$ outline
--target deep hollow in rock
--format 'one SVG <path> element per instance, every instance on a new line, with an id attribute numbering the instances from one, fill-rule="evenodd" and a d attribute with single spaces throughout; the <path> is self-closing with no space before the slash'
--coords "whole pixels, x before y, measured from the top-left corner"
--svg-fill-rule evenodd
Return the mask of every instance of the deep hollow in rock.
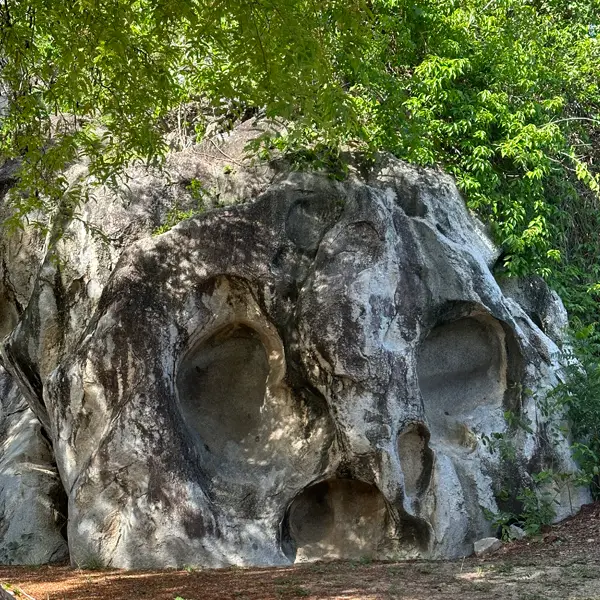
<path id="1" fill-rule="evenodd" d="M 261 411 L 264 401 L 269 364 L 263 343 L 255 330 L 243 324 L 233 324 L 221 330 L 191 349 L 182 361 L 177 378 L 178 396 L 184 419 L 190 429 L 197 433 L 205 448 L 212 453 L 229 457 L 257 443 L 256 433 L 260 427 Z"/>
<path id="2" fill-rule="evenodd" d="M 478 314 L 461 318 L 435 327 L 423 341 L 419 349 L 417 362 L 418 378 L 428 422 L 434 440 L 443 439 L 465 447 L 471 446 L 474 442 L 467 423 L 470 418 L 477 417 L 478 411 L 497 408 L 516 409 L 516 384 L 520 379 L 520 353 L 511 333 L 500 322 L 488 315 Z"/>
<path id="3" fill-rule="evenodd" d="M 298 562 L 322 559 L 375 557 L 385 541 L 390 524 L 388 511 L 384 497 L 375 486 L 360 481 L 349 479 L 329 479 L 309 486 L 294 499 L 288 510 L 283 528 L 283 550 L 290 559 Z"/>
<path id="4" fill-rule="evenodd" d="M 428 444 L 430 435 L 423 423 L 410 423 L 398 437 L 398 450 L 404 478 L 404 491 L 407 496 L 416 497 L 425 492 L 429 484 L 433 466 L 433 453 Z"/>

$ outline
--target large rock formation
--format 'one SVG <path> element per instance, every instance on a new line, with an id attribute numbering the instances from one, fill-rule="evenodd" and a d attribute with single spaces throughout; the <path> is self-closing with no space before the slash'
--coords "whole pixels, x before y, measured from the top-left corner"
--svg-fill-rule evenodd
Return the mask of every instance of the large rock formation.
<path id="1" fill-rule="evenodd" d="M 171 158 L 171 182 L 135 172 L 122 196 L 108 193 L 88 206 L 51 253 L 42 243 L 28 245 L 28 260 L 14 250 L 3 266 L 10 280 L 23 280 L 22 301 L 5 292 L 3 360 L 32 411 L 26 418 L 49 437 L 68 504 L 68 544 L 72 564 L 100 563 L 121 567 L 250 564 L 279 564 L 327 557 L 454 557 L 472 553 L 473 541 L 492 532 L 481 508 L 497 511 L 501 489 L 526 486 L 531 473 L 552 462 L 555 468 L 573 470 L 566 440 L 549 448 L 535 400 L 558 381 L 557 346 L 515 299 L 503 294 L 490 270 L 498 255 L 479 224 L 469 215 L 451 179 L 436 171 L 419 170 L 385 157 L 367 172 L 338 183 L 321 174 L 279 171 L 271 166 L 243 166 L 241 147 L 249 132 L 247 125 L 216 152 L 209 146 Z M 242 203 L 205 212 L 156 237 L 150 233 L 170 209 L 192 203 L 185 186 L 196 177 L 222 201 L 238 197 Z M 563 515 L 588 499 L 583 490 L 555 489 Z M 61 553 L 50 554 L 60 524 L 49 517 L 39 531 L 48 561 Z M 512 461 L 481 443 L 502 432 L 515 450 Z M 36 485 L 50 508 L 58 502 L 40 476 Z M 531 428 L 510 428 L 505 416 L 528 421 Z M 24 425 L 15 436 L 31 435 Z M 13 460 L 3 448 L 2 463 Z"/>

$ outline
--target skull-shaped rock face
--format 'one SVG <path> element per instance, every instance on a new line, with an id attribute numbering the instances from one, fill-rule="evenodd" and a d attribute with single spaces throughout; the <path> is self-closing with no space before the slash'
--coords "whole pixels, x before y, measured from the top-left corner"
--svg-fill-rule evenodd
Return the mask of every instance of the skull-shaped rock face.
<path id="1" fill-rule="evenodd" d="M 115 566 L 277 564 L 318 558 L 408 556 L 451 557 L 470 553 L 473 540 L 491 532 L 480 507 L 497 510 L 495 495 L 508 481 L 516 490 L 526 480 L 528 467 L 545 456 L 535 431 L 515 434 L 515 459 L 510 470 L 480 442 L 495 432 L 507 433 L 506 411 L 524 420 L 533 409 L 533 399 L 520 391 L 554 384 L 554 345 L 513 301 L 503 295 L 489 271 L 494 251 L 466 210 L 449 178 L 390 162 L 367 179 L 335 183 L 321 176 L 296 174 L 275 185 L 252 204 L 214 212 L 186 221 L 165 235 L 140 241 L 123 255 L 76 350 L 62 359 L 45 383 L 45 402 L 61 477 L 69 495 L 69 544 L 72 561 L 82 565 L 93 556 Z"/>

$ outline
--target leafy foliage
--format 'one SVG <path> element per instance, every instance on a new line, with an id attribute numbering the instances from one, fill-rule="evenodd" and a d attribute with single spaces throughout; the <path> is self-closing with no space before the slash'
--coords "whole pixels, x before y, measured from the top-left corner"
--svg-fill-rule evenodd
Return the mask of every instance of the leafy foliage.
<path id="1" fill-rule="evenodd" d="M 597 223 L 598 172 L 593 151 L 600 131 L 600 41 L 595 36 L 600 2 L 555 0 L 330 0 L 186 1 L 126 0 L 25 0 L 0 4 L 0 83 L 9 101 L 1 125 L 0 156 L 22 159 L 21 184 L 14 194 L 17 220 L 37 208 L 52 213 L 60 203 L 67 216 L 74 212 L 82 190 L 69 191 L 63 168 L 76 159 L 86 158 L 93 181 L 112 182 L 130 160 L 159 164 L 166 150 L 164 135 L 172 110 L 192 100 L 213 108 L 225 104 L 240 115 L 250 107 L 288 124 L 284 147 L 323 159 L 329 150 L 337 163 L 341 146 L 363 151 L 387 150 L 413 163 L 442 166 L 454 175 L 469 204 L 490 223 L 505 252 L 504 268 L 512 275 L 535 270 L 549 277 L 560 272 L 553 284 L 566 289 L 565 268 L 579 281 L 570 299 L 579 315 L 598 297 L 598 266 L 588 269 L 597 243 L 587 235 Z M 578 219 L 575 208 L 594 214 L 593 223 Z"/>
<path id="2" fill-rule="evenodd" d="M 536 535 L 540 533 L 543 527 L 552 523 L 556 515 L 555 506 L 557 499 L 549 490 L 547 484 L 553 475 L 546 471 L 533 475 L 531 481 L 531 487 L 523 487 L 516 497 L 522 507 L 518 514 L 508 511 L 502 511 L 494 512 L 482 506 L 482 511 L 486 519 L 497 529 L 501 539 L 508 541 L 512 539 L 511 525 L 516 525 L 522 528 L 527 535 Z"/>
<path id="3" fill-rule="evenodd" d="M 589 147 L 584 146 L 598 129 L 599 44 L 588 35 L 588 25 L 596 15 L 589 3 L 537 2 L 504 2 L 434 2 L 422 4 L 407 31 L 415 50 L 407 54 L 405 44 L 399 46 L 388 84 L 394 98 L 405 98 L 390 112 L 378 110 L 376 116 L 383 140 L 377 145 L 392 148 L 399 156 L 421 164 L 439 164 L 454 175 L 470 206 L 491 223 L 505 251 L 505 268 L 511 275 L 536 270 L 549 277 L 568 250 L 563 240 L 569 228 L 568 216 L 574 211 L 571 203 L 581 188 L 599 191 Z M 404 127 L 392 127 L 401 114 Z"/>
<path id="4" fill-rule="evenodd" d="M 539 533 L 544 525 L 550 525 L 557 514 L 554 508 L 554 499 L 546 489 L 540 487 L 548 473 L 543 472 L 533 476 L 534 489 L 528 488 L 523 489 L 517 497 L 522 503 L 522 507 L 521 517 L 524 531 L 530 535 Z"/>
<path id="5" fill-rule="evenodd" d="M 591 486 L 592 493 L 596 498 L 600 498 L 600 360 L 600 347 L 593 326 L 589 326 L 577 333 L 573 340 L 569 363 L 566 367 L 566 380 L 550 392 L 549 400 L 552 404 L 554 412 L 565 411 L 568 417 L 570 435 L 574 442 L 574 455 L 581 469 L 580 483 Z"/>
<path id="6" fill-rule="evenodd" d="M 567 348 L 563 349 L 564 379 L 543 398 L 534 398 L 541 425 L 540 433 L 549 447 L 554 447 L 565 434 L 572 440 L 572 451 L 580 470 L 574 473 L 557 471 L 550 465 L 533 474 L 527 486 L 512 492 L 520 507 L 518 512 L 503 510 L 494 512 L 482 507 L 485 518 L 498 528 L 502 539 L 510 540 L 510 526 L 517 523 L 529 534 L 538 534 L 543 526 L 551 523 L 555 516 L 554 505 L 557 501 L 560 489 L 565 489 L 570 493 L 571 486 L 589 486 L 595 499 L 600 498 L 600 345 L 593 323 L 574 334 Z M 497 453 L 506 465 L 516 460 L 516 449 L 510 436 L 500 432 L 481 436 L 482 443 L 492 453 Z M 531 433 L 530 423 L 507 410 L 504 415 L 511 433 L 521 430 Z M 498 500 L 507 501 L 512 494 L 506 489 L 502 489 Z"/>
<path id="7" fill-rule="evenodd" d="M 543 526 L 551 524 L 556 514 L 555 505 L 558 501 L 559 489 L 566 485 L 568 489 L 574 478 L 572 473 L 555 472 L 550 466 L 530 475 L 528 481 L 518 489 L 508 489 L 513 482 L 505 481 L 496 499 L 506 504 L 512 498 L 519 508 L 517 512 L 510 510 L 501 510 L 494 512 L 481 506 L 484 515 L 489 522 L 498 529 L 500 537 L 505 540 L 511 539 L 511 525 L 518 525 L 529 535 L 539 534 Z M 508 427 L 507 432 L 495 432 L 490 435 L 482 434 L 479 439 L 491 454 L 497 453 L 504 466 L 509 470 L 517 463 L 518 457 L 517 449 L 514 443 L 514 437 L 520 430 L 530 434 L 534 433 L 530 422 L 526 418 L 511 411 L 505 411 L 504 417 Z M 544 404 L 541 415 L 544 426 L 539 434 L 544 435 L 543 429 L 552 437 L 555 432 L 558 413 L 557 404 L 549 401 Z"/>
<path id="8" fill-rule="evenodd" d="M 224 1 L 176 0 L 105 0 L 101 3 L 88 0 L 25 0 L 0 4 L 0 83 L 8 102 L 2 118 L 0 157 L 22 159 L 21 182 L 14 194 L 19 218 L 36 208 L 52 211 L 69 186 L 62 172 L 74 159 L 88 159 L 90 176 L 100 182 L 113 181 L 127 163 L 138 160 L 157 165 L 165 154 L 164 125 L 170 111 L 184 102 L 200 97 L 207 105 L 234 103 L 264 108 L 268 116 L 277 116 L 303 123 L 324 122 L 323 134 L 331 138 L 338 129 L 351 127 L 352 119 L 345 116 L 349 100 L 335 71 L 334 49 L 343 44 L 346 60 L 358 60 L 359 43 L 366 7 L 360 2 L 293 0 Z"/>

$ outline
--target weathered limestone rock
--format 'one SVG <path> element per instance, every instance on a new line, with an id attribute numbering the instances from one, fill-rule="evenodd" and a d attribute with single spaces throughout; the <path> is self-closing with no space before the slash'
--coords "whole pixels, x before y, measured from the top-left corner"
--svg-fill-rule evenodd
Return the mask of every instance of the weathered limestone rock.
<path id="1" fill-rule="evenodd" d="M 39 564 L 62 560 L 68 557 L 68 547 L 61 531 L 66 525 L 67 515 L 66 496 L 58 476 L 48 441 L 44 438 L 40 424 L 30 409 L 9 375 L 0 366 L 0 564 Z"/>
<path id="2" fill-rule="evenodd" d="M 500 283 L 503 293 L 517 302 L 540 329 L 555 342 L 560 344 L 563 340 L 568 323 L 568 317 L 562 301 L 556 292 L 550 290 L 543 280 L 538 276 L 531 276 L 527 277 L 503 279 Z"/>
<path id="3" fill-rule="evenodd" d="M 65 538 L 67 518 L 67 497 L 57 472 L 50 441 L 14 380 L 6 371 L 0 361 L 0 564 L 37 564 L 63 560 L 69 556 Z M 24 231 L 0 241 L 0 340 L 10 333 L 17 324 L 33 290 L 39 268 L 42 245 L 35 233 Z M 9 187 L 15 166 L 10 164 L 0 168 L 0 195 Z M 35 374 L 26 383 L 35 381 Z M 11 272 L 9 265 L 16 267 Z"/>
<path id="4" fill-rule="evenodd" d="M 525 531 L 521 528 L 513 524 L 514 525 L 510 525 L 508 532 L 511 540 L 520 540 L 527 536 L 526 535 Z"/>
<path id="5" fill-rule="evenodd" d="M 238 192 L 247 203 L 206 212 L 157 237 L 149 234 L 169 208 L 185 201 L 185 182 L 197 177 L 219 187 L 215 156 L 183 154 L 168 189 L 151 176 L 133 177 L 123 198 L 109 196 L 85 207 L 84 217 L 107 234 L 103 240 L 79 222 L 72 225 L 51 258 L 44 248 L 30 300 L 16 313 L 3 349 L 4 361 L 49 436 L 68 501 L 68 544 L 73 564 L 101 563 L 119 567 L 250 564 L 274 565 L 319 558 L 398 557 L 456 557 L 471 553 L 474 541 L 492 533 L 481 509 L 497 510 L 500 489 L 528 484 L 531 472 L 550 462 L 573 470 L 566 441 L 557 448 L 545 447 L 530 388 L 538 394 L 557 383 L 557 347 L 516 300 L 503 294 L 490 271 L 498 253 L 466 209 L 450 177 L 384 158 L 368 173 L 337 183 L 320 174 L 278 173 L 272 168 L 231 174 L 225 193 L 229 202 Z M 481 442 L 496 431 L 511 438 L 517 458 L 510 465 Z M 564 511 L 587 501 L 585 491 L 557 490 Z M 531 422 L 532 433 L 510 430 L 504 416 L 507 410 Z M 19 263 L 10 263 L 6 272 L 19 272 Z"/>

